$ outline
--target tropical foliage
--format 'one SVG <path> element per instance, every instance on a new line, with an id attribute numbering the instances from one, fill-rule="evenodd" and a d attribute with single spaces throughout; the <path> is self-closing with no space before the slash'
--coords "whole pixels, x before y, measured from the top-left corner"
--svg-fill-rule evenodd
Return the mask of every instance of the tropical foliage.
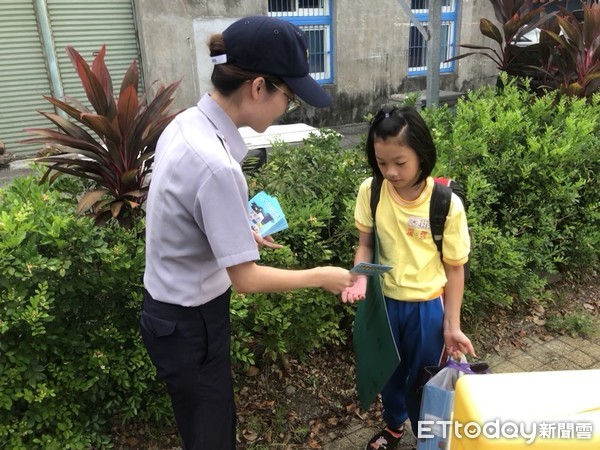
<path id="1" fill-rule="evenodd" d="M 552 16 L 545 13 L 545 6 L 531 8 L 532 0 L 489 0 L 493 5 L 496 19 L 501 25 L 502 31 L 490 20 L 486 18 L 480 18 L 480 30 L 483 35 L 491 39 L 496 43 L 497 47 L 463 44 L 459 47 L 479 51 L 464 53 L 449 60 L 461 59 L 473 55 L 482 55 L 492 60 L 500 70 L 510 72 L 517 60 L 520 49 L 516 44 L 521 37 L 529 31 L 539 27 Z"/>
<path id="2" fill-rule="evenodd" d="M 139 74 L 137 63 L 133 61 L 122 80 L 118 96 L 114 95 L 113 83 L 105 61 L 106 50 L 104 45 L 90 66 L 74 48 L 67 46 L 67 52 L 80 79 L 93 112 L 81 102 L 71 98 L 61 99 L 46 97 L 55 107 L 63 111 L 71 120 L 59 114 L 42 112 L 58 129 L 28 129 L 38 137 L 27 139 L 27 142 L 36 142 L 61 146 L 67 154 L 39 158 L 48 168 L 42 180 L 54 181 L 59 174 L 64 173 L 92 181 L 91 189 L 82 196 L 77 207 L 77 212 L 92 215 L 97 225 L 101 225 L 114 217 L 122 226 L 131 227 L 135 217 L 141 215 L 141 207 L 147 196 L 147 177 L 151 170 L 156 143 L 161 133 L 175 115 L 168 112 L 179 82 L 159 87 L 151 100 L 148 91 L 138 98 Z"/>
<path id="3" fill-rule="evenodd" d="M 546 72 L 555 87 L 566 94 L 582 97 L 589 97 L 592 93 L 600 91 L 600 3 L 594 3 L 590 5 L 583 4 L 583 22 L 579 21 L 571 12 L 562 9 L 563 15 L 556 17 L 556 25 L 554 30 L 545 30 L 546 34 L 554 41 L 555 45 L 551 47 L 551 51 Z"/>
<path id="4" fill-rule="evenodd" d="M 594 93 L 600 91 L 600 5 L 597 1 L 589 2 L 582 2 L 582 15 L 578 16 L 560 6 L 558 12 L 545 13 L 548 6 L 555 2 L 535 3 L 531 0 L 490 0 L 494 8 L 496 18 L 500 28 L 487 18 L 480 19 L 480 32 L 495 42 L 496 47 L 466 44 L 460 46 L 473 51 L 458 55 L 450 60 L 455 60 L 474 55 L 482 55 L 493 60 L 498 68 L 512 76 L 529 77 L 533 81 L 528 85 L 539 93 L 557 89 L 562 94 L 588 98 Z M 516 45 L 522 36 L 536 28 L 540 29 L 539 42 L 526 47 Z"/>

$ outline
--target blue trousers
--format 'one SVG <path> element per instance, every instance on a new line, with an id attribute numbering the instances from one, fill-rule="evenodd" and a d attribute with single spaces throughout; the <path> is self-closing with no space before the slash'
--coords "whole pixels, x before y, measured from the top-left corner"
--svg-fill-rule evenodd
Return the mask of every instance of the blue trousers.
<path id="1" fill-rule="evenodd" d="M 230 289 L 223 294 L 204 305 L 196 307 L 183 307 L 154 300 L 146 291 L 140 321 L 142 339 L 151 359 L 157 370 L 157 377 L 166 383 L 184 450 L 232 450 L 236 448 L 236 417 L 230 359 Z"/>
<path id="2" fill-rule="evenodd" d="M 441 297 L 432 300 L 419 302 L 410 302 L 394 300 L 386 297 L 386 304 L 392 333 L 400 354 L 401 362 L 381 392 L 383 407 L 383 419 L 390 428 L 397 429 L 409 418 L 413 431 L 416 434 L 421 403 L 421 390 L 418 389 L 424 367 L 438 365 L 444 351 L 443 326 L 443 302 Z"/>

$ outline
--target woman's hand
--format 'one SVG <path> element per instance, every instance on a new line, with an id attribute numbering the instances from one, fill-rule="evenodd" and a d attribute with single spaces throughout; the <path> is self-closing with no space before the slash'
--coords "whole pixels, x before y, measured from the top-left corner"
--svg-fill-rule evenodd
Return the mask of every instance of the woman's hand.
<path id="1" fill-rule="evenodd" d="M 338 294 L 347 288 L 352 286 L 356 279 L 356 275 L 343 268 L 331 266 L 322 266 L 311 270 L 316 271 L 318 284 L 320 288 L 334 294 Z"/>
<path id="2" fill-rule="evenodd" d="M 253 234 L 256 242 L 259 249 L 261 249 L 265 247 L 273 249 L 279 249 L 283 247 L 281 244 L 277 244 L 274 240 L 272 236 L 268 235 L 270 236 L 261 237 L 259 233 L 253 231 Z"/>
<path id="3" fill-rule="evenodd" d="M 342 291 L 341 297 L 342 303 L 352 303 L 356 301 L 363 300 L 365 299 L 367 282 L 367 276 L 363 275 L 359 275 L 354 283 L 354 285 L 346 288 Z"/>

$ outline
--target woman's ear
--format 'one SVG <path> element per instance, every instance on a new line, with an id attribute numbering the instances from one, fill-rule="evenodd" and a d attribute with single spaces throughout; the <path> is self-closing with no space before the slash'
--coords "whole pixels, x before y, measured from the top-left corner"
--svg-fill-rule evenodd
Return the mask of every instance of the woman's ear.
<path id="1" fill-rule="evenodd" d="M 258 98 L 258 97 L 261 93 L 261 91 L 264 91 L 266 82 L 264 78 L 262 77 L 258 77 L 254 79 L 253 79 L 251 83 L 251 89 L 252 97 L 256 99 Z"/>

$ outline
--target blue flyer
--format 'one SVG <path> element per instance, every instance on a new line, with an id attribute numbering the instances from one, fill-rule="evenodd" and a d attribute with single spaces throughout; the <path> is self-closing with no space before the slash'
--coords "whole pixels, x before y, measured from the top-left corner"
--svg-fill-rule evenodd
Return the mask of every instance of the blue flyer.
<path id="1" fill-rule="evenodd" d="M 249 209 L 250 225 L 252 229 L 263 237 L 273 234 L 284 229 L 288 228 L 288 224 L 277 198 L 269 195 L 262 190 L 249 201 Z"/>
<path id="2" fill-rule="evenodd" d="M 364 275 L 377 275 L 382 274 L 392 269 L 392 266 L 360 262 L 349 271 L 349 272 Z"/>

